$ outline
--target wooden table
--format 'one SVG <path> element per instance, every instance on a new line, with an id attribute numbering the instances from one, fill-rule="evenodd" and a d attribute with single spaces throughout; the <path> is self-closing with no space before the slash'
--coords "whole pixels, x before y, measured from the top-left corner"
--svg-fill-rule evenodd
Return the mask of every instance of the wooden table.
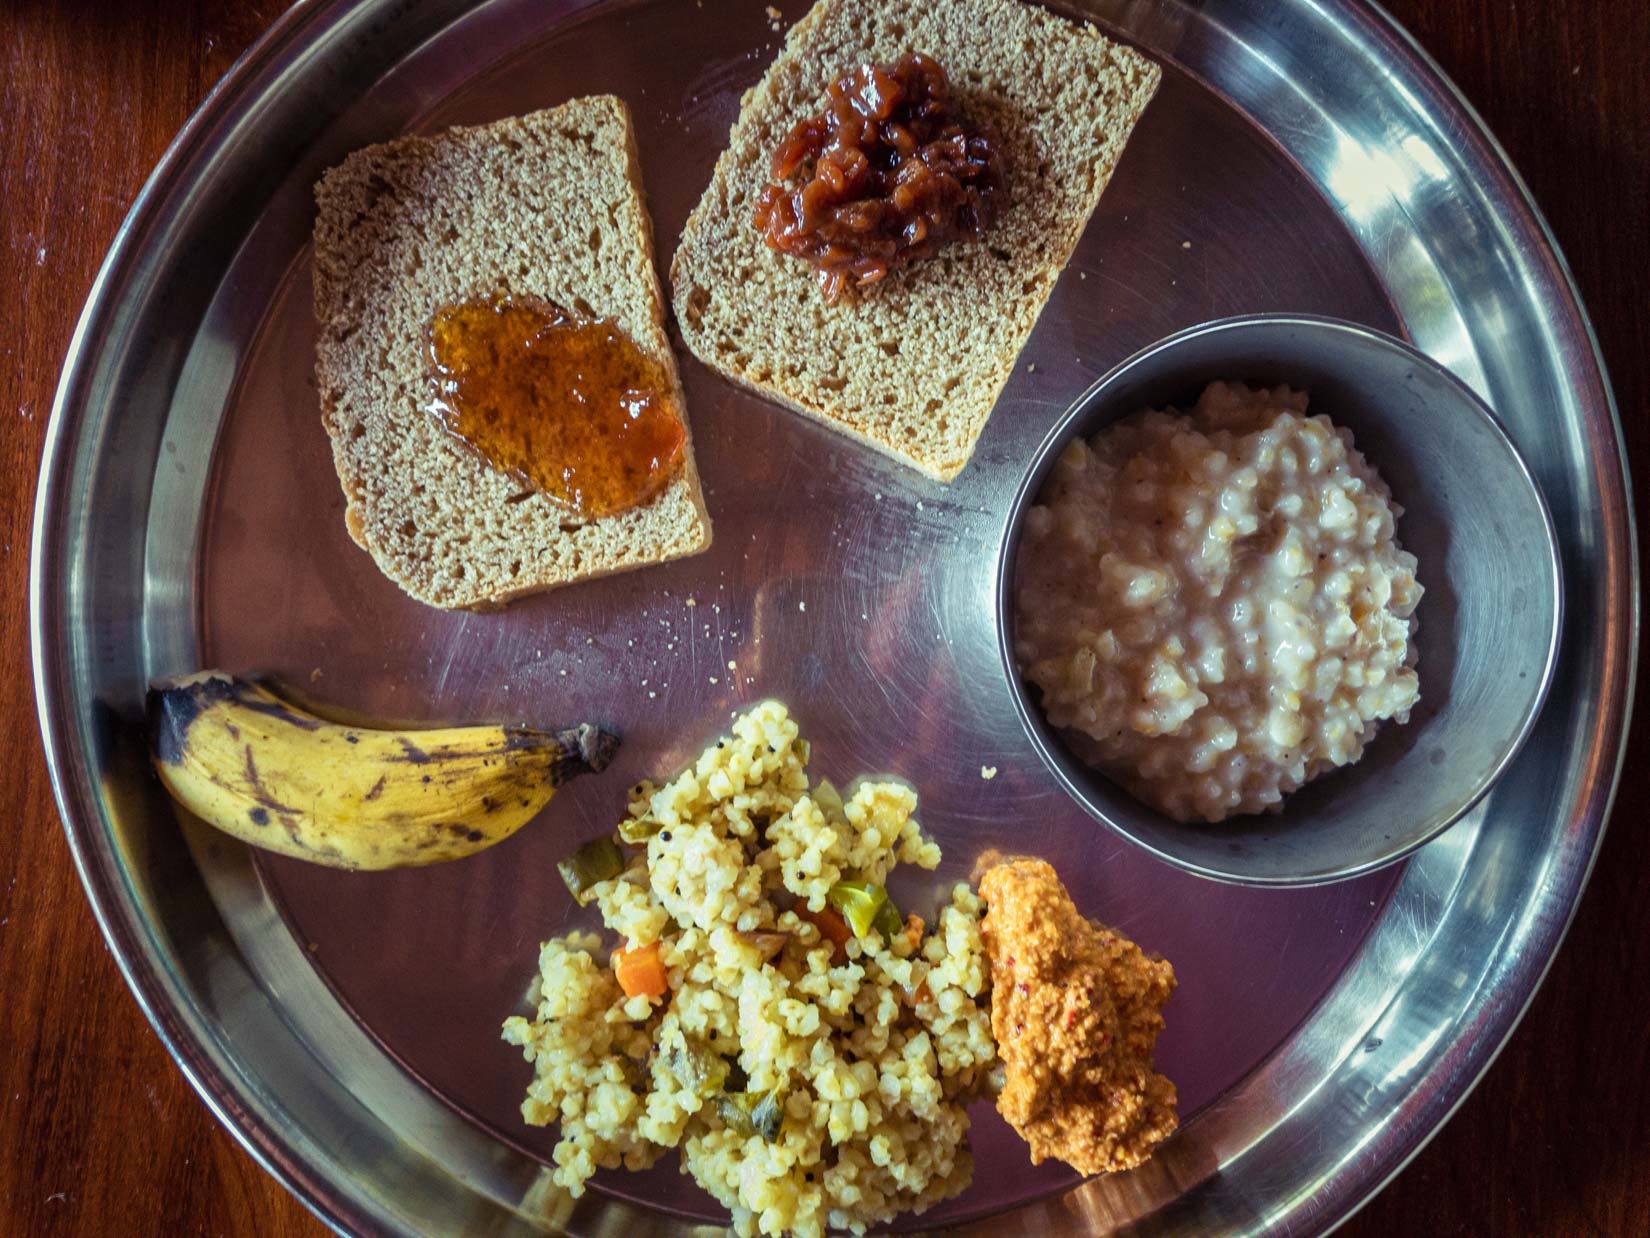
<path id="1" fill-rule="evenodd" d="M 99 935 L 70 862 L 38 743 L 28 653 L 26 581 L 34 483 L 58 367 L 97 266 L 132 198 L 175 132 L 238 54 L 280 12 L 273 0 L 132 0 L 118 4 L 6 0 L 0 7 L 0 235 L 0 456 L 7 479 L 0 491 L 0 652 L 0 719 L 19 744 L 0 777 L 0 1017 L 0 1234 L 322 1234 L 326 1230 L 247 1156 L 194 1095 L 140 1015 Z M 1650 832 L 1641 824 L 1650 796 L 1641 773 L 1650 751 L 1638 726 L 1613 824 L 1577 919 L 1544 987 L 1496 1066 L 1414 1164 L 1344 1229 L 1347 1234 L 1650 1234 Z M 1643 484 L 1650 452 L 1650 5 L 1643 0 L 1398 0 L 1390 6 L 1485 116 L 1544 209 L 1577 276 L 1612 372 L 1634 469 Z"/>

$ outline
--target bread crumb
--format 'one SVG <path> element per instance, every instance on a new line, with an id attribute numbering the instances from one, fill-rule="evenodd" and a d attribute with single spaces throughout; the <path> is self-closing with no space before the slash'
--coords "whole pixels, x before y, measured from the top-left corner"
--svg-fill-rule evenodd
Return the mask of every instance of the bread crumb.
<path id="1" fill-rule="evenodd" d="M 782 15 L 781 10 L 769 4 L 765 10 L 768 17 L 771 29 L 777 32 L 781 29 Z"/>
<path id="2" fill-rule="evenodd" d="M 1027 373 L 1035 373 L 1037 368 L 1035 363 L 1029 363 L 1027 369 Z"/>
<path id="3" fill-rule="evenodd" d="M 799 610 L 805 613 L 806 609 L 806 605 L 805 601 L 799 601 Z"/>
<path id="4" fill-rule="evenodd" d="M 1192 244 L 1188 239 L 1187 241 L 1183 241 L 1181 247 L 1184 249 L 1188 250 L 1192 248 Z"/>
<path id="5" fill-rule="evenodd" d="M 980 771 L 981 778 L 985 780 L 992 780 L 998 773 L 997 767 L 982 765 Z"/>
<path id="6" fill-rule="evenodd" d="M 718 677 L 712 676 L 708 678 L 711 685 L 717 685 L 719 681 Z"/>
<path id="7" fill-rule="evenodd" d="M 735 660 L 729 660 L 727 663 L 727 669 L 732 670 L 737 670 L 737 664 Z"/>
<path id="8" fill-rule="evenodd" d="M 696 598 L 690 597 L 685 600 L 685 605 L 690 608 L 693 608 L 697 606 Z"/>

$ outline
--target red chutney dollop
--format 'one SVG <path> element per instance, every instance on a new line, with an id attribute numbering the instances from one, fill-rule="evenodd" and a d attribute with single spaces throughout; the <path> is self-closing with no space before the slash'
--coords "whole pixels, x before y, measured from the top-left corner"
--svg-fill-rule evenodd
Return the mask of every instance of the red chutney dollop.
<path id="1" fill-rule="evenodd" d="M 1009 858 L 986 870 L 979 887 L 989 909 L 981 927 L 992 975 L 992 1028 L 1005 1069 L 1005 1085 L 996 1102 L 999 1112 L 1029 1144 L 1033 1164 L 1055 1157 L 1088 1174 L 1125 1170 L 1140 1165 L 1177 1126 L 1175 1085 L 1153 1070 L 1152 1053 L 1163 1022 L 1160 1011 L 1176 984 L 1170 963 L 1148 957 L 1132 941 L 1081 916 L 1051 866 L 1040 860 Z"/>

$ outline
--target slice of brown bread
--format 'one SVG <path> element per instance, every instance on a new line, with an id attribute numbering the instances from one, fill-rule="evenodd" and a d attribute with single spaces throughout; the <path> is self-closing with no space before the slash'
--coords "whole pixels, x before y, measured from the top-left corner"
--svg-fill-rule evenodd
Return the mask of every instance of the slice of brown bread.
<path id="1" fill-rule="evenodd" d="M 399 140 L 357 151 L 318 183 L 313 286 L 319 333 L 317 370 L 324 421 L 347 502 L 347 529 L 389 577 L 419 601 L 442 608 L 482 608 L 573 581 L 693 554 L 710 545 L 711 533 L 689 440 L 681 473 L 650 504 L 582 523 L 542 494 L 489 467 L 450 438 L 429 412 L 428 331 L 431 317 L 441 306 L 491 294 L 533 295 L 587 315 L 614 319 L 670 377 L 678 409 L 685 411 L 676 364 L 669 344 L 628 112 L 617 98 L 600 95 L 494 124 Z"/>
<path id="2" fill-rule="evenodd" d="M 761 394 L 839 429 L 944 481 L 960 472 L 1161 75 L 1156 64 L 1092 30 L 1016 0 L 820 0 L 793 28 L 763 79 L 748 93 L 708 188 L 685 226 L 671 269 L 674 306 L 686 345 L 711 368 Z M 864 63 L 889 63 L 910 50 L 928 53 L 946 68 L 960 114 L 995 128 L 1001 143 L 1008 201 L 983 239 L 953 245 L 828 308 L 806 263 L 768 249 L 752 218 L 757 196 L 769 178 L 771 152 L 796 122 L 822 109 L 831 80 Z"/>

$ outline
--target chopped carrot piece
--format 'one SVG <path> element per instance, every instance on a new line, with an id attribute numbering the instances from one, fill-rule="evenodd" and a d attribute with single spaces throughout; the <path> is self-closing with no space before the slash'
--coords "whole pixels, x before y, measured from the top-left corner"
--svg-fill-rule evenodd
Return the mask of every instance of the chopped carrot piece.
<path id="1" fill-rule="evenodd" d="M 904 986 L 901 991 L 907 1003 L 914 1008 L 932 1002 L 934 998 L 926 977 L 913 989 L 909 986 Z"/>
<path id="2" fill-rule="evenodd" d="M 915 913 L 909 913 L 906 919 L 904 932 L 913 950 L 917 949 L 920 945 L 925 926 L 923 919 Z"/>
<path id="3" fill-rule="evenodd" d="M 818 928 L 823 938 L 834 945 L 832 963 L 840 963 L 846 956 L 846 944 L 852 936 L 852 930 L 843 916 L 834 908 L 828 906 L 819 912 L 813 912 L 803 905 L 795 908 L 799 917 L 812 923 Z"/>
<path id="4" fill-rule="evenodd" d="M 644 946 L 614 951 L 612 963 L 615 976 L 626 997 L 644 996 L 659 997 L 667 993 L 668 977 L 661 958 L 660 943 L 654 942 Z"/>

